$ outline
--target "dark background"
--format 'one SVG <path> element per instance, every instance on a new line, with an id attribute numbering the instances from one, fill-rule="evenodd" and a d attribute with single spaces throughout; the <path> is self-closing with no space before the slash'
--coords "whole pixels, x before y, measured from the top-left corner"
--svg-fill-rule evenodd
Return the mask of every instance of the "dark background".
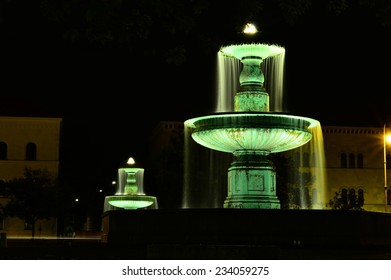
<path id="1" fill-rule="evenodd" d="M 213 112 L 216 90 L 216 55 L 221 46 L 234 43 L 241 43 L 246 40 L 240 32 L 246 22 L 254 22 L 261 32 L 257 39 L 261 43 L 277 44 L 285 47 L 285 99 L 287 112 L 317 119 L 323 125 L 382 126 L 389 121 L 391 100 L 389 86 L 391 1 L 253 1 L 243 0 L 229 6 L 226 1 L 174 1 L 140 1 L 120 0 L 112 1 L 56 0 L 2 0 L 0 7 L 1 70 L 0 81 L 0 115 L 63 117 L 61 152 L 61 174 L 64 180 L 86 192 L 92 192 L 103 187 L 112 192 L 111 181 L 116 178 L 117 169 L 131 156 L 143 164 L 148 153 L 147 142 L 150 131 L 161 121 L 181 121 Z"/>

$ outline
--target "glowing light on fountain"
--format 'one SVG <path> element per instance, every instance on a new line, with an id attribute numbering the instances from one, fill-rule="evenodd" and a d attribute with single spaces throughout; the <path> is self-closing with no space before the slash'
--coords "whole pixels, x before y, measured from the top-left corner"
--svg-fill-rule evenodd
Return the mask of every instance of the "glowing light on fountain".
<path id="1" fill-rule="evenodd" d="M 234 98 L 234 112 L 224 112 L 195 118 L 185 121 L 185 126 L 189 128 L 193 139 L 199 144 L 210 149 L 234 154 L 235 159 L 228 170 L 228 194 L 224 202 L 223 208 L 256 208 L 273 209 L 280 208 L 280 202 L 276 195 L 276 177 L 274 165 L 267 157 L 269 154 L 291 150 L 304 145 L 312 139 L 311 129 L 320 125 L 318 121 L 313 119 L 281 113 L 269 113 L 269 96 L 264 87 L 264 76 L 261 66 L 262 62 L 267 58 L 280 55 L 285 53 L 285 48 L 276 45 L 252 43 L 226 46 L 220 49 L 219 53 L 224 56 L 239 60 L 243 65 L 239 79 L 240 87 Z"/>
<path id="2" fill-rule="evenodd" d="M 258 31 L 255 25 L 251 23 L 247 23 L 245 26 L 244 31 L 243 29 L 243 33 L 248 34 L 254 34 L 258 32 Z"/>
<path id="3" fill-rule="evenodd" d="M 143 188 L 144 169 L 139 167 L 129 167 L 135 165 L 134 158 L 130 157 L 127 162 L 127 167 L 121 168 L 118 169 L 117 188 L 115 195 L 111 196 L 106 196 L 104 203 L 104 212 L 111 210 L 115 210 L 124 209 L 128 210 L 143 209 L 157 209 L 157 199 L 153 196 L 149 196 L 145 195 Z"/>

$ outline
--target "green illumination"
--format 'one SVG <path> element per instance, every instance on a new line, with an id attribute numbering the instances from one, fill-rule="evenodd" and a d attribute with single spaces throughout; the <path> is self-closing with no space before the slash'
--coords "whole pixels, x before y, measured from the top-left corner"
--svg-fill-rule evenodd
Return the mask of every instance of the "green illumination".
<path id="1" fill-rule="evenodd" d="M 191 119 L 184 122 L 187 126 L 193 129 L 192 134 L 193 139 L 198 143 L 208 148 L 219 151 L 232 153 L 238 150 L 261 150 L 270 153 L 282 152 L 293 149 L 302 145 L 311 140 L 312 136 L 310 129 L 318 124 L 318 122 L 309 118 L 279 114 L 263 113 L 238 113 L 236 114 L 227 114 L 213 115 Z"/>
<path id="2" fill-rule="evenodd" d="M 263 59 L 281 54 L 285 52 L 285 48 L 276 45 L 264 44 L 256 44 L 254 43 L 252 44 L 231 45 L 221 48 L 220 51 L 221 53 L 226 56 L 235 58 L 240 60 L 246 57 L 260 58 Z"/>
<path id="3" fill-rule="evenodd" d="M 276 195 L 275 172 L 272 162 L 267 159 L 266 155 L 259 151 L 254 151 L 242 150 L 234 153 L 236 159 L 231 165 L 228 171 L 228 194 L 224 204 L 224 208 L 252 208 L 275 209 L 280 209 L 280 203 Z"/>
<path id="4" fill-rule="evenodd" d="M 248 86 L 244 87 L 243 85 L 242 87 L 242 91 L 235 95 L 234 104 L 235 111 L 240 112 L 256 111 L 257 112 L 268 112 L 269 110 L 269 95 L 265 92 L 253 93 L 255 92 L 249 91 L 249 90 Z"/>
<path id="5" fill-rule="evenodd" d="M 110 196 L 106 198 L 108 203 L 112 206 L 129 210 L 136 209 L 145 208 L 150 206 L 155 203 L 156 203 L 156 198 L 151 196 L 139 195 L 117 195 L 113 196 Z"/>

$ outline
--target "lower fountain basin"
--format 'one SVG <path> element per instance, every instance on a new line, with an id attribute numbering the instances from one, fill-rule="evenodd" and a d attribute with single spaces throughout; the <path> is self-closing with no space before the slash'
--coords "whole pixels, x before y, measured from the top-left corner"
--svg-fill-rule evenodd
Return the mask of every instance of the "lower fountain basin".
<path id="1" fill-rule="evenodd" d="M 318 121 L 310 118 L 284 114 L 264 112 L 234 112 L 230 113 L 220 113 L 186 120 L 184 124 L 192 130 L 192 137 L 199 144 L 211 149 L 219 151 L 232 153 L 239 150 L 254 150 L 263 151 L 267 153 L 274 153 L 281 152 L 293 149 L 303 145 L 312 139 L 311 129 L 319 125 Z"/>

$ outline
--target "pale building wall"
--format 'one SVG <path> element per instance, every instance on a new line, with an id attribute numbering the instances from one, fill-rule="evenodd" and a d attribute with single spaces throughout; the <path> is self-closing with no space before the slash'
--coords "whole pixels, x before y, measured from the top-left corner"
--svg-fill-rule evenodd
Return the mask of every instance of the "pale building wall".
<path id="1" fill-rule="evenodd" d="M 340 192 L 344 188 L 354 188 L 356 191 L 361 188 L 364 192 L 364 210 L 384 212 L 385 208 L 384 181 L 384 155 L 383 128 L 375 127 L 349 127 L 327 126 L 323 127 L 324 147 L 326 159 L 327 175 L 327 183 L 330 196 L 328 199 L 332 198 L 336 192 Z M 341 167 L 341 155 L 346 153 L 348 165 L 347 167 Z M 355 167 L 349 166 L 349 155 L 355 155 Z M 363 166 L 358 166 L 358 155 L 361 154 Z M 390 174 L 389 169 L 387 169 L 387 178 Z M 391 208 L 386 210 L 390 212 Z"/>
<path id="2" fill-rule="evenodd" d="M 20 178 L 24 176 L 25 168 L 48 170 L 52 174 L 54 179 L 58 176 L 59 168 L 59 158 L 60 148 L 61 128 L 62 118 L 21 117 L 0 117 L 0 141 L 7 143 L 7 159 L 0 160 L 0 180 L 7 181 L 16 178 Z M 25 230 L 24 221 L 14 218 L 6 218 L 3 222 L 2 231 L 6 232 L 9 237 L 31 237 L 31 230 Z M 41 236 L 57 236 L 57 222 L 55 219 L 39 221 L 36 224 L 36 237 L 39 233 L 39 226 L 41 226 Z M 36 146 L 36 160 L 26 160 L 26 145 L 33 142 Z M 4 203 L 4 198 L 0 198 L 0 203 Z"/>

